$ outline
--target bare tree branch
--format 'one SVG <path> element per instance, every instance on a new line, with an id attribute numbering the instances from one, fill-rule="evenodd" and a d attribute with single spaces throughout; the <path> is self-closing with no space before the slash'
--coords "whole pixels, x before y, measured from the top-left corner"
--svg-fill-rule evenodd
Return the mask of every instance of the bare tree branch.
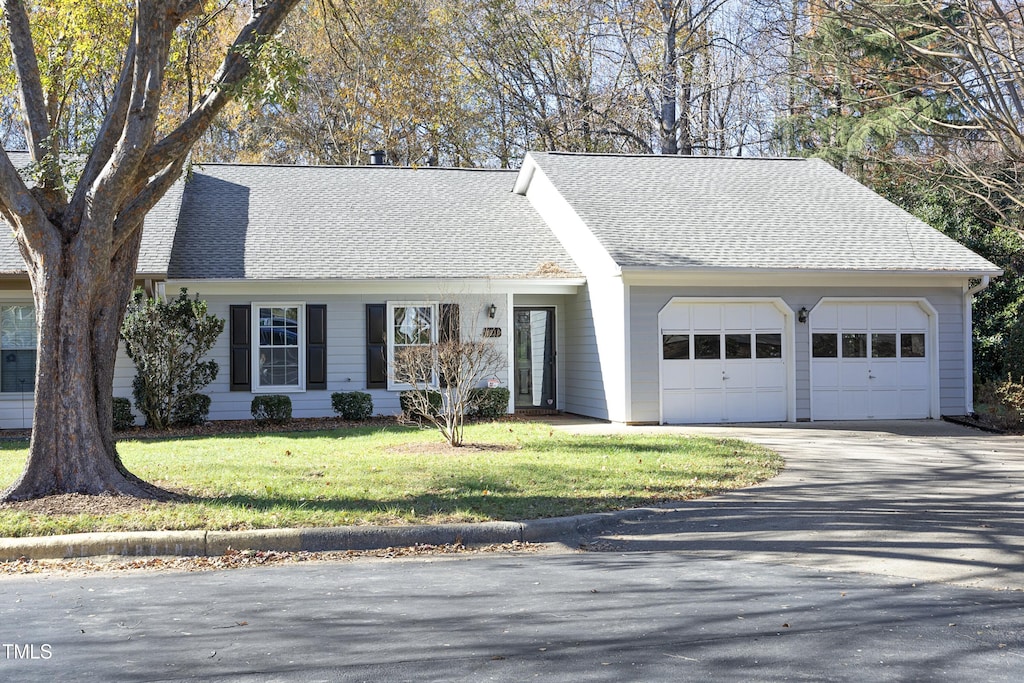
<path id="1" fill-rule="evenodd" d="M 174 161 L 154 176 L 141 191 L 137 192 L 133 198 L 119 213 L 113 225 L 112 248 L 115 253 L 131 236 L 134 231 L 141 228 L 146 215 L 180 177 L 187 157 L 183 157 Z"/>
<path id="2" fill-rule="evenodd" d="M 29 151 L 34 161 L 40 161 L 48 154 L 57 150 L 52 147 L 55 143 L 51 138 L 51 129 L 47 114 L 47 105 L 36 56 L 26 7 L 22 0 L 2 0 L 1 4 L 8 29 L 14 67 L 19 83 L 19 91 L 26 127 L 25 133 L 29 146 Z"/>
<path id="3" fill-rule="evenodd" d="M 0 214 L 11 226 L 20 242 L 25 241 L 34 245 L 42 245 L 45 237 L 53 235 L 55 231 L 48 218 L 46 212 L 26 185 L 11 161 L 6 151 L 0 149 Z"/>
<path id="4" fill-rule="evenodd" d="M 262 37 L 275 34 L 288 14 L 299 0 L 273 0 L 255 10 L 251 19 L 242 29 L 225 57 L 210 87 L 198 105 L 182 123 L 150 149 L 139 172 L 140 177 L 148 178 L 170 163 L 175 158 L 184 156 L 234 94 L 232 90 L 248 76 L 252 66 L 239 48 L 254 44 Z"/>

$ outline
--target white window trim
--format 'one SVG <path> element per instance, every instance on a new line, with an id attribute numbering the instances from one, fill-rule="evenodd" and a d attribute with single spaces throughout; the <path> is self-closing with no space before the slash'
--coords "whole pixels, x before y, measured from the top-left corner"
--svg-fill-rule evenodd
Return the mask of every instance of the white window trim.
<path id="1" fill-rule="evenodd" d="M 388 391 L 401 391 L 413 389 L 412 385 L 395 381 L 394 376 L 394 355 L 395 351 L 394 330 L 394 309 L 402 307 L 431 307 L 431 343 L 437 343 L 439 306 L 437 301 L 388 301 L 386 309 L 387 353 L 387 361 Z"/>
<path id="2" fill-rule="evenodd" d="M 34 388 L 30 391 L 22 391 L 0 392 L 0 400 L 25 400 L 26 398 L 34 396 Z M 34 311 L 34 303 L 29 300 L 10 300 L 12 301 L 3 300 L 0 304 L 4 306 L 11 306 L 32 307 Z M 37 354 L 36 361 L 38 364 L 38 330 L 37 335 L 36 344 L 34 348 Z M 10 350 L 34 350 L 19 347 Z M 0 354 L 4 349 L 0 347 Z"/>
<path id="3" fill-rule="evenodd" d="M 306 377 L 306 341 L 305 302 L 288 301 L 290 302 L 251 302 L 251 325 L 251 375 L 252 379 L 251 392 L 255 394 L 271 394 L 302 393 L 306 391 L 305 381 Z M 264 386 L 260 384 L 259 359 L 260 347 L 259 322 L 259 309 L 265 307 L 276 308 L 295 307 L 298 311 L 298 386 L 274 385 Z"/>

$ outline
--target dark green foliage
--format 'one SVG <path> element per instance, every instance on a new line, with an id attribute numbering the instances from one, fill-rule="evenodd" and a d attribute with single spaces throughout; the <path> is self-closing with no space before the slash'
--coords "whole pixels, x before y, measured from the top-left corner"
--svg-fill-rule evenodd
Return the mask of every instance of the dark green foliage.
<path id="1" fill-rule="evenodd" d="M 371 395 L 365 392 L 355 391 L 353 392 L 336 392 L 331 395 L 332 408 L 342 418 L 348 420 L 366 420 L 373 414 L 373 405 Z"/>
<path id="2" fill-rule="evenodd" d="M 137 409 L 145 416 L 147 426 L 159 429 L 167 428 L 181 416 L 195 416 L 195 399 L 189 398 L 216 379 L 219 367 L 215 360 L 202 361 L 224 329 L 224 321 L 208 313 L 205 301 L 188 297 L 187 290 L 182 289 L 177 298 L 167 301 L 147 297 L 138 289 L 128 307 L 121 333 L 126 352 L 136 366 L 137 375 L 133 383 L 133 395 Z M 192 403 L 186 406 L 178 405 L 183 401 Z"/>
<path id="3" fill-rule="evenodd" d="M 469 399 L 471 416 L 484 419 L 497 419 L 507 414 L 510 395 L 509 389 L 504 387 L 475 388 L 471 390 Z"/>
<path id="4" fill-rule="evenodd" d="M 1019 428 L 1024 420 L 1024 378 L 1019 377 L 1015 379 L 1011 377 L 997 386 L 996 393 L 1007 413 L 1015 418 L 1015 424 L 1008 425 L 1012 428 Z"/>
<path id="5" fill-rule="evenodd" d="M 182 397 L 177 401 L 172 416 L 172 424 L 176 426 L 198 426 L 203 424 L 208 420 L 211 398 L 207 395 L 199 393 L 194 393 Z"/>
<path id="6" fill-rule="evenodd" d="M 890 171 L 879 178 L 874 188 L 896 203 L 947 235 L 976 252 L 1004 270 L 1004 275 L 992 280 L 990 286 L 975 295 L 973 306 L 974 373 L 976 385 L 1003 380 L 1008 372 L 1024 374 L 1024 348 L 1010 342 L 1011 329 L 1020 326 L 1021 315 L 1024 311 L 1024 239 L 1015 231 L 993 225 L 998 219 L 997 214 L 979 200 L 956 195 L 952 191 L 917 182 L 895 171 Z M 1018 341 L 1024 338 L 1024 328 L 1016 332 Z"/>
<path id="7" fill-rule="evenodd" d="M 292 418 L 292 405 L 290 397 L 286 395 L 260 395 L 253 398 L 251 405 L 251 413 L 255 421 L 259 424 L 283 424 L 289 422 Z"/>
<path id="8" fill-rule="evenodd" d="M 1018 317 L 1009 327 L 1006 333 L 1005 353 L 1003 357 L 1003 362 L 1009 380 L 1024 384 L 1024 319 Z"/>
<path id="9" fill-rule="evenodd" d="M 113 397 L 113 429 L 116 431 L 123 431 L 134 427 L 135 423 L 135 417 L 132 412 L 130 399 L 123 397 Z"/>
<path id="10" fill-rule="evenodd" d="M 401 409 L 402 413 L 406 418 L 419 421 L 427 417 L 418 406 L 423 405 L 423 401 L 417 401 L 418 396 L 425 395 L 431 411 L 435 416 L 440 412 L 442 405 L 442 397 L 440 393 L 436 391 L 409 390 L 400 392 L 399 396 Z"/>

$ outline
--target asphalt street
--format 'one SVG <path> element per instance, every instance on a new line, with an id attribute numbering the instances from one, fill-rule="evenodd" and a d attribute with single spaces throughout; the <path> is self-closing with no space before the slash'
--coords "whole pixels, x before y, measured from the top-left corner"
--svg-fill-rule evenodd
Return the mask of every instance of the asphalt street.
<path id="1" fill-rule="evenodd" d="M 1024 673 L 1024 600 L 1021 593 L 925 584 L 868 575 L 837 574 L 779 564 L 693 558 L 670 552 L 622 554 L 583 553 L 298 565 L 197 574 L 177 573 L 20 578 L 0 581 L 0 620 L 5 644 L 33 645 L 37 658 L 0 658 L 0 678 L 6 681 L 524 681 L 763 681 L 786 680 L 875 681 L 1019 681 Z"/>

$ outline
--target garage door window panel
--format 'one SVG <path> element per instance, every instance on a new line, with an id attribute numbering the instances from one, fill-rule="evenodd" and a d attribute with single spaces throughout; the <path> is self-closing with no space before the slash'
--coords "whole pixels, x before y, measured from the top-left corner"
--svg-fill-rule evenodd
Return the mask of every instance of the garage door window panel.
<path id="1" fill-rule="evenodd" d="M 782 335 L 778 333 L 756 334 L 755 351 L 757 359 L 782 359 Z"/>
<path id="2" fill-rule="evenodd" d="M 706 334 L 694 334 L 694 358 L 700 360 L 717 360 L 721 359 L 721 337 L 717 334 L 712 335 Z"/>
<path id="3" fill-rule="evenodd" d="M 905 333 L 901 335 L 901 349 L 900 353 L 902 358 L 924 358 L 926 353 L 925 348 L 925 334 L 921 333 Z"/>
<path id="4" fill-rule="evenodd" d="M 689 360 L 690 356 L 690 339 L 688 334 L 663 334 L 662 345 L 662 356 L 664 360 Z"/>
<path id="5" fill-rule="evenodd" d="M 876 359 L 897 358 L 897 345 L 895 333 L 876 333 L 872 335 L 871 357 Z"/>
<path id="6" fill-rule="evenodd" d="M 838 335 L 833 333 L 814 333 L 812 336 L 812 355 L 816 358 L 838 358 Z"/>
<path id="7" fill-rule="evenodd" d="M 844 333 L 842 336 L 842 358 L 867 358 L 867 334 L 863 333 Z"/>
<path id="8" fill-rule="evenodd" d="M 725 350 L 725 358 L 728 360 L 747 359 L 751 359 L 751 336 L 748 334 L 724 334 Z"/>

